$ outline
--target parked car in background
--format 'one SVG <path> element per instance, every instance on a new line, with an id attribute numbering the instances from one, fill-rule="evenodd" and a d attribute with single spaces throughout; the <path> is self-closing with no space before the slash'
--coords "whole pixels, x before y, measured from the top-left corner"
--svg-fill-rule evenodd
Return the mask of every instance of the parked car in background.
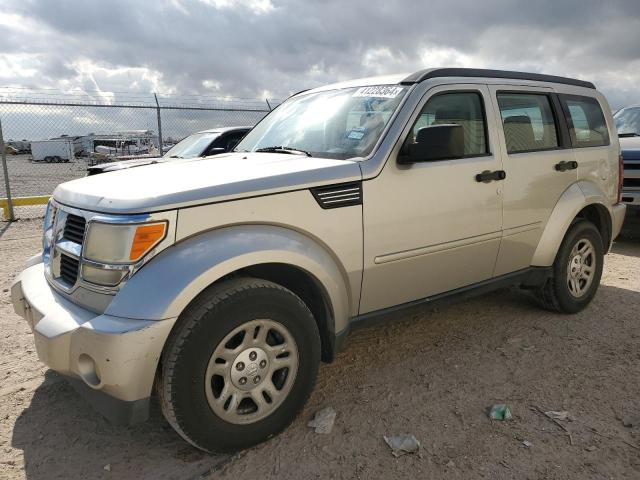
<path id="1" fill-rule="evenodd" d="M 630 106 L 620 110 L 614 115 L 614 119 L 618 133 L 624 165 L 624 175 L 622 197 L 622 201 L 632 207 L 640 207 L 640 106 Z"/>
<path id="2" fill-rule="evenodd" d="M 514 285 L 535 292 L 543 308 L 570 315 L 587 307 L 598 291 L 605 256 L 622 227 L 626 206 L 620 203 L 619 142 L 606 98 L 588 81 L 544 75 L 490 70 L 450 68 L 341 82 L 296 94 L 271 112 L 229 153 L 196 161 L 176 161 L 67 182 L 56 187 L 45 216 L 42 253 L 32 258 L 10 289 L 14 307 L 33 330 L 39 359 L 77 384 L 93 405 L 110 418 L 123 423 L 147 419 L 153 387 L 167 421 L 192 445 L 208 451 L 242 449 L 270 438 L 291 423 L 313 390 L 320 362 L 333 362 L 352 329 L 388 318 L 397 309 Z"/>
<path id="3" fill-rule="evenodd" d="M 209 156 L 231 151 L 252 127 L 226 127 L 207 130 L 195 133 L 185 138 L 172 147 L 161 157 L 148 157 L 105 163 L 88 167 L 88 175 L 92 175 L 126 169 L 178 159 L 185 159 Z"/>

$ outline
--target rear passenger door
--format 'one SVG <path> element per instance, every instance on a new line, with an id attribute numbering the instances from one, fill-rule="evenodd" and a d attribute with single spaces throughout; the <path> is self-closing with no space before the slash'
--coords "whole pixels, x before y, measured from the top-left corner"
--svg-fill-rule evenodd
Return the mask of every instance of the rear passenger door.
<path id="1" fill-rule="evenodd" d="M 490 86 L 491 94 L 498 117 L 500 142 L 506 174 L 503 196 L 503 235 L 494 274 L 498 276 L 529 267 L 536 247 L 549 217 L 559 198 L 568 187 L 577 180 L 574 154 L 569 145 L 568 132 L 557 95 L 549 88 L 505 86 Z"/>

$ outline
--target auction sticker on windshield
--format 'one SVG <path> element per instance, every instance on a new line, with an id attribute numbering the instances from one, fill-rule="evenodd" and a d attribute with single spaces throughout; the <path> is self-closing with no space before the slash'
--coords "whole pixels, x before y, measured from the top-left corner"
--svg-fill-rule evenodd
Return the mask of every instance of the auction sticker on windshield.
<path id="1" fill-rule="evenodd" d="M 357 90 L 353 95 L 353 97 L 366 97 L 389 98 L 396 98 L 399 94 L 403 92 L 403 88 L 395 86 L 371 86 L 367 87 L 362 87 Z"/>

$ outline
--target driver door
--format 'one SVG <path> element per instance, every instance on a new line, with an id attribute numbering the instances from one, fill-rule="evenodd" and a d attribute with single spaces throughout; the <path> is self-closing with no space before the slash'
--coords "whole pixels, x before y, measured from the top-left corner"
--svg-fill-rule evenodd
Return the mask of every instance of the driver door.
<path id="1" fill-rule="evenodd" d="M 499 249 L 502 225 L 502 181 L 477 182 L 476 174 L 502 170 L 501 158 L 497 146 L 493 111 L 488 89 L 485 85 L 465 84 L 436 87 L 427 92 L 420 106 L 403 132 L 402 140 L 415 138 L 418 129 L 439 124 L 459 124 L 463 128 L 464 154 L 458 158 L 401 165 L 397 161 L 401 141 L 377 177 L 363 182 L 364 267 L 360 314 L 366 313 L 432 296 L 491 278 Z"/>

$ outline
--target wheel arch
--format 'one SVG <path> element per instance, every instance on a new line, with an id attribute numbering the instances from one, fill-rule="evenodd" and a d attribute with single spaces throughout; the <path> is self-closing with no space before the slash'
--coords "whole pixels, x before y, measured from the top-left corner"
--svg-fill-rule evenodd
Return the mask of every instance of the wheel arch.
<path id="1" fill-rule="evenodd" d="M 324 361 L 331 361 L 335 353 L 335 333 L 347 327 L 349 315 L 351 296 L 346 275 L 329 252 L 312 239 L 298 232 L 281 227 L 265 225 L 241 225 L 207 232 L 190 238 L 164 251 L 151 261 L 127 282 L 109 306 L 106 312 L 111 315 L 150 320 L 176 319 L 200 295 L 213 285 L 238 276 L 247 276 L 272 281 L 279 284 L 295 293 L 305 302 L 312 312 L 320 330 L 322 342 L 322 357 Z"/>
<path id="2" fill-rule="evenodd" d="M 563 240 L 569 228 L 576 220 L 581 218 L 591 221 L 598 229 L 602 237 L 605 253 L 609 250 L 612 239 L 612 216 L 610 210 L 607 206 L 607 197 L 594 183 L 587 181 L 581 181 L 573 184 L 561 195 L 548 220 L 532 259 L 532 266 L 551 266 L 555 260 L 556 255 Z"/>

